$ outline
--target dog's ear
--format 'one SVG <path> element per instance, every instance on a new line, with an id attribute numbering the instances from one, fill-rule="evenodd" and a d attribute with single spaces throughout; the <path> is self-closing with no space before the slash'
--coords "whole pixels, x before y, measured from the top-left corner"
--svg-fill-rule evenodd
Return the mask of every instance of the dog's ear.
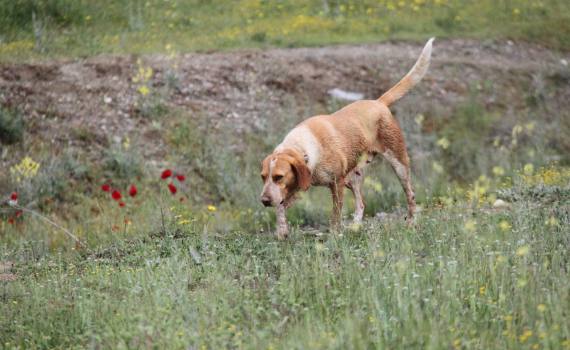
<path id="1" fill-rule="evenodd" d="M 310 171 L 302 157 L 294 157 L 294 162 L 293 160 L 292 166 L 296 175 L 297 182 L 298 186 L 301 190 L 306 191 L 310 187 L 311 183 L 312 176 Z"/>

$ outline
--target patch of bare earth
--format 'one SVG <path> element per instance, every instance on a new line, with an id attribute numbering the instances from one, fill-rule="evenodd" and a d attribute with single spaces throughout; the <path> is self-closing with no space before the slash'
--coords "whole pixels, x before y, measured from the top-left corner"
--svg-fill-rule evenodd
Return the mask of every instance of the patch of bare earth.
<path id="1" fill-rule="evenodd" d="M 411 68 L 424 43 L 393 42 L 369 45 L 348 45 L 318 48 L 251 50 L 202 54 L 186 54 L 173 58 L 158 54 L 140 57 L 144 65 L 152 67 L 155 73 L 151 81 L 151 91 L 157 91 L 167 84 L 167 72 L 171 72 L 177 83 L 163 96 L 166 107 L 189 111 L 188 116 L 199 115 L 210 120 L 216 128 L 233 128 L 236 134 L 251 132 L 263 132 L 268 118 L 284 117 L 281 110 L 293 100 L 296 106 L 306 106 L 308 101 L 325 104 L 329 98 L 327 91 L 336 88 L 363 93 L 366 98 L 376 98 L 395 83 Z M 138 56 L 99 56 L 86 59 L 66 60 L 29 64 L 0 64 L 0 102 L 3 106 L 22 110 L 28 130 L 34 141 L 60 149 L 73 146 L 88 149 L 95 157 L 112 140 L 135 135 L 149 145 L 143 150 L 149 158 L 164 154 L 162 138 L 157 136 L 151 119 L 141 117 L 135 104 L 139 96 L 132 78 L 136 73 Z M 514 117 L 526 108 L 526 96 L 538 91 L 551 110 L 570 110 L 569 66 L 563 64 L 570 61 L 569 54 L 550 51 L 542 47 L 519 43 L 464 40 L 435 40 L 432 67 L 425 79 L 413 92 L 406 102 L 402 101 L 393 108 L 400 119 L 421 111 L 445 114 L 470 96 L 474 89 L 485 89 L 479 96 L 488 108 Z M 296 119 L 308 116 L 315 111 L 299 107 L 294 111 Z M 9 163 L 12 157 L 5 155 L 4 163 Z M 272 131 L 282 134 L 286 130 Z"/>

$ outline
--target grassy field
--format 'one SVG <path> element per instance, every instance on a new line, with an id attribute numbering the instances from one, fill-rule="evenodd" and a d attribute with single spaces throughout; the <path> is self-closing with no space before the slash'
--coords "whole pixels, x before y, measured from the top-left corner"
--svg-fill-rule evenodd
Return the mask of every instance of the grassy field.
<path id="1" fill-rule="evenodd" d="M 0 337 L 5 348 L 187 348 L 204 349 L 237 348 L 265 349 L 348 348 L 558 349 L 570 347 L 569 305 L 570 275 L 568 189 L 569 174 L 550 169 L 533 176 L 518 175 L 515 185 L 499 193 L 513 202 L 510 208 L 497 209 L 464 201 L 448 206 L 436 206 L 424 210 L 415 227 L 409 228 L 400 219 L 372 220 L 359 228 L 334 235 L 297 229 L 289 241 L 279 242 L 268 236 L 237 231 L 220 235 L 206 226 L 180 224 L 180 217 L 168 215 L 163 226 L 102 247 L 53 255 L 43 241 L 24 241 L 0 251 L 1 259 L 11 259 L 19 276 L 17 281 L 2 284 L 0 291 Z"/>
<path id="2" fill-rule="evenodd" d="M 0 75 L 9 92 L 0 91 L 0 349 L 42 349 L 332 349 L 570 349 L 570 124 L 565 53 L 570 49 L 570 2 L 563 0 L 537 1 L 507 0 L 458 1 L 450 0 L 379 1 L 317 0 L 310 1 L 102 0 L 16 0 L 0 2 Z M 496 49 L 495 39 L 526 41 L 552 48 L 543 70 L 520 63 L 509 66 L 488 65 L 480 72 L 473 62 L 453 61 L 450 47 L 434 68 L 443 74 L 426 82 L 456 96 L 456 105 L 442 109 L 438 100 L 423 105 L 426 96 L 410 94 L 397 117 L 406 135 L 413 166 L 413 181 L 420 210 L 416 224 L 409 226 L 403 221 L 405 197 L 389 166 L 378 162 L 367 171 L 365 224 L 351 226 L 352 197 L 346 200 L 343 229 L 337 235 L 327 231 L 331 204 L 327 189 L 312 189 L 287 213 L 294 232 L 286 242 L 274 239 L 275 213 L 259 204 L 259 162 L 297 121 L 311 114 L 333 112 L 346 103 L 332 99 L 313 100 L 301 90 L 282 95 L 281 108 L 261 115 L 262 124 L 242 133 L 231 128 L 213 129 L 220 112 L 180 107 L 182 86 L 200 86 L 215 95 L 220 92 L 207 79 L 228 75 L 212 68 L 201 77 L 208 85 L 191 85 L 195 78 L 178 67 L 183 52 L 247 48 L 284 47 L 376 42 L 394 39 L 420 40 L 430 36 L 480 39 L 488 51 Z M 129 88 L 115 91 L 86 80 L 77 99 L 81 116 L 58 114 L 52 104 L 69 103 L 70 79 L 85 72 L 99 74 Z M 75 62 L 62 69 L 56 65 L 11 63 L 91 56 L 105 53 L 120 54 L 125 61 Z M 87 121 L 96 115 L 120 126 L 119 131 L 98 134 L 81 124 L 68 133 L 57 124 Z M 219 84 L 238 84 L 251 70 L 234 64 L 222 68 L 240 74 Z M 149 53 L 163 53 L 169 67 L 153 68 Z M 127 113 L 118 108 L 116 91 L 125 91 L 130 99 Z M 40 98 L 28 87 L 40 81 L 51 94 Z M 288 82 L 270 80 L 276 89 Z M 474 80 L 463 86 L 464 75 Z"/>
<path id="3" fill-rule="evenodd" d="M 167 52 L 173 49 L 179 52 L 274 46 L 283 47 L 348 43 L 376 42 L 391 39 L 421 39 L 433 36 L 443 37 L 504 38 L 533 42 L 564 50 L 570 50 L 570 4 L 564 0 L 530 1 L 523 0 L 477 1 L 451 0 L 354 1 L 350 0 L 275 1 L 246 0 L 236 1 L 170 0 L 122 0 L 118 1 L 56 0 L 17 0 L 1 2 L 0 7 L 0 60 L 44 59 L 55 56 L 88 56 L 101 53 L 136 53 Z"/>

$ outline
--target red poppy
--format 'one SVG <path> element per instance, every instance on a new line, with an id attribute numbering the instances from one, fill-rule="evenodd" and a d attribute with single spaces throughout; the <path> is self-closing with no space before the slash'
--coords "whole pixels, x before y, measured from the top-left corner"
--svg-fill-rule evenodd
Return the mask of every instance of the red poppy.
<path id="1" fill-rule="evenodd" d="M 181 174 L 178 174 L 177 173 L 176 178 L 178 181 L 183 182 L 185 180 L 185 176 Z"/>
<path id="2" fill-rule="evenodd" d="M 121 207 L 125 207 L 126 203 L 125 205 L 125 202 L 121 201 L 120 203 L 119 201 L 119 206 Z"/>
<path id="3" fill-rule="evenodd" d="M 101 186 L 101 190 L 105 192 L 110 192 L 111 188 L 112 187 L 108 184 L 104 184 Z"/>
<path id="4" fill-rule="evenodd" d="M 113 190 L 112 194 L 112 198 L 117 201 L 121 199 L 122 197 L 121 193 L 117 190 Z"/>
<path id="5" fill-rule="evenodd" d="M 10 197 L 11 200 L 13 201 L 17 201 L 18 199 L 18 194 L 17 192 L 13 192 Z"/>
<path id="6" fill-rule="evenodd" d="M 167 169 L 163 171 L 161 175 L 161 179 L 166 179 L 172 176 L 172 170 L 168 169 Z"/>
<path id="7" fill-rule="evenodd" d="M 135 197 L 137 195 L 138 191 L 135 185 L 131 185 L 129 190 L 129 194 L 131 197 Z"/>
<path id="8" fill-rule="evenodd" d="M 8 223 L 12 225 L 15 223 L 15 219 L 12 217 L 11 216 L 8 220 Z"/>
<path id="9" fill-rule="evenodd" d="M 177 189 L 175 185 L 173 183 L 170 183 L 169 182 L 168 187 L 170 191 L 173 195 L 177 193 Z"/>
<path id="10" fill-rule="evenodd" d="M 22 210 L 18 210 L 17 212 L 16 210 L 15 217 L 16 218 L 20 217 L 23 213 L 23 212 Z"/>

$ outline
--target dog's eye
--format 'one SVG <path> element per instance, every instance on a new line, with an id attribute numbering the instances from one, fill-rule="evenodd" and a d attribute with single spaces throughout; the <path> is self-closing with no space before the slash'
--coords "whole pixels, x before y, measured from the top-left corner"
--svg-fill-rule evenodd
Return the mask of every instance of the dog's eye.
<path id="1" fill-rule="evenodd" d="M 262 181 L 265 182 L 267 177 L 266 175 L 262 174 L 261 175 Z"/>
<path id="2" fill-rule="evenodd" d="M 283 176 L 281 175 L 276 175 L 273 177 L 273 181 L 276 182 L 278 182 L 282 180 L 283 178 Z"/>

